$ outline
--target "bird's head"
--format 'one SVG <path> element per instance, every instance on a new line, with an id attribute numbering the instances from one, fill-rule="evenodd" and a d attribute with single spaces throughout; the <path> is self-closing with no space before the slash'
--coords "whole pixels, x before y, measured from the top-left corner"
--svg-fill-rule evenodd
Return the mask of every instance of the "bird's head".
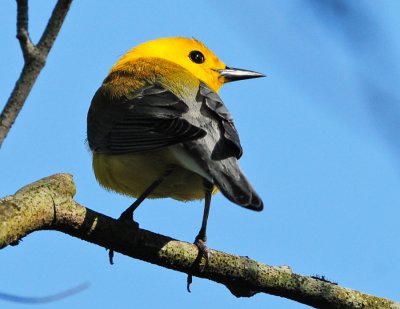
<path id="1" fill-rule="evenodd" d="M 214 53 L 198 40 L 194 39 L 178 37 L 172 38 L 162 38 L 146 42 L 139 45 L 131 50 L 119 60 L 112 70 L 116 69 L 120 66 L 124 65 L 126 62 L 141 58 L 160 58 L 174 63 L 184 68 L 200 80 L 207 84 L 213 91 L 217 92 L 221 86 L 225 83 L 233 81 L 252 78 L 263 77 L 263 74 L 251 71 L 232 68 L 225 65 Z"/>

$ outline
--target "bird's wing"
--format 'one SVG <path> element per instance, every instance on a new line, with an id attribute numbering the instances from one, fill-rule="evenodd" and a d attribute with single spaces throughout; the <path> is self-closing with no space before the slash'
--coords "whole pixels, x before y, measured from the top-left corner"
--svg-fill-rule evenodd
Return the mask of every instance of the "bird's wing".
<path id="1" fill-rule="evenodd" d="M 213 158 L 217 160 L 220 159 L 232 156 L 236 157 L 238 159 L 242 156 L 243 152 L 240 142 L 239 136 L 234 124 L 233 119 L 230 113 L 226 107 L 223 103 L 222 99 L 205 84 L 200 82 L 198 99 L 200 99 L 207 108 L 215 114 L 217 119 L 220 124 L 219 128 L 220 128 L 222 135 L 213 153 Z"/>
<path id="2" fill-rule="evenodd" d="M 190 106 L 194 112 L 181 115 L 189 122 L 204 129 L 207 134 L 202 138 L 195 140 L 187 140 L 182 143 L 187 155 L 196 160 L 197 164 L 209 175 L 213 182 L 228 199 L 237 204 L 246 208 L 259 211 L 263 209 L 263 204 L 261 199 L 251 185 L 242 172 L 237 161 L 242 154 L 242 149 L 237 131 L 234 125 L 233 120 L 229 112 L 218 95 L 211 90 L 207 85 L 201 83 L 196 98 L 196 102 Z"/>
<path id="3" fill-rule="evenodd" d="M 189 108 L 184 102 L 171 92 L 158 85 L 148 85 L 138 90 L 117 98 L 111 95 L 101 87 L 94 96 L 88 115 L 88 140 L 91 150 L 98 153 L 118 154 L 131 153 L 152 150 L 190 140 L 198 139 L 206 134 L 204 130 L 195 126 L 181 117 Z"/>

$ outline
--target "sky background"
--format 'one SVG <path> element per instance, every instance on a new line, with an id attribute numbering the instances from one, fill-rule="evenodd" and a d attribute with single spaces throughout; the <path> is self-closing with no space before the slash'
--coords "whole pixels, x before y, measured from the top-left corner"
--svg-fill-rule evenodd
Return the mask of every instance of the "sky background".
<path id="1" fill-rule="evenodd" d="M 194 37 L 202 41 L 230 66 L 262 72 L 269 77 L 228 84 L 219 93 L 235 119 L 244 150 L 240 165 L 264 201 L 265 210 L 259 214 L 236 206 L 219 194 L 213 199 L 208 230 L 208 247 L 239 255 L 245 255 L 272 266 L 290 265 L 294 272 L 304 275 L 321 275 L 343 286 L 399 301 L 400 249 L 400 62 L 400 25 L 398 19 L 400 1 L 295 0 L 291 1 L 178 1 L 88 1 L 74 1 L 48 59 L 20 115 L 0 150 L 1 196 L 9 195 L 28 183 L 59 172 L 73 173 L 77 188 L 76 201 L 92 209 L 116 218 L 133 200 L 102 189 L 95 180 L 91 165 L 91 155 L 86 146 L 86 117 L 91 99 L 112 65 L 129 49 L 142 42 L 161 37 L 179 36 Z M 90 282 L 90 289 L 58 302 L 39 306 L 45 308 L 260 308 L 309 308 L 304 305 L 270 295 L 260 294 L 248 299 L 236 299 L 223 285 L 194 277 L 191 294 L 186 292 L 186 275 L 116 254 L 115 265 L 110 267 L 105 249 L 57 232 L 37 232 L 26 237 L 20 245 L 3 249 L 0 253 L 0 291 L 25 296 L 43 296 L 55 293 L 84 282 Z M 134 215 L 141 227 L 192 243 L 201 223 L 203 202 L 180 203 L 170 199 L 145 201 Z M 16 1 L 0 1 L 0 73 L 0 105 L 5 103 L 22 69 L 23 59 L 18 42 L 15 37 Z M 38 40 L 54 6 L 55 1 L 30 1 L 30 33 L 34 43 Z M 0 301 L 0 308 L 22 308 L 28 306 Z"/>

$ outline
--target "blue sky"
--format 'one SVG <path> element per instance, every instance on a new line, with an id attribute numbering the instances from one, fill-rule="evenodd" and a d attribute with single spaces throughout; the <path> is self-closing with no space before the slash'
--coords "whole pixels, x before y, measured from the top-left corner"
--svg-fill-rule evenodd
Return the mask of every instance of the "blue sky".
<path id="1" fill-rule="evenodd" d="M 211 248 L 249 257 L 273 266 L 290 265 L 294 272 L 306 275 L 322 275 L 346 287 L 397 300 L 400 252 L 400 123 L 399 56 L 400 48 L 399 1 L 309 1 L 205 1 L 195 2 L 172 0 L 167 1 L 75 1 L 44 68 L 11 132 L 0 150 L 0 166 L 2 177 L 0 196 L 12 194 L 23 185 L 58 172 L 72 173 L 77 186 L 76 201 L 92 209 L 116 218 L 133 200 L 104 190 L 97 183 L 91 170 L 91 156 L 85 144 L 87 111 L 92 97 L 113 64 L 130 48 L 142 42 L 159 37 L 180 36 L 197 37 L 230 66 L 253 70 L 267 74 L 266 78 L 228 84 L 219 93 L 234 117 L 245 150 L 240 165 L 263 199 L 265 208 L 260 214 L 237 207 L 219 194 L 213 201 L 209 222 L 208 243 Z M 90 288 L 78 295 L 43 307 L 53 308 L 129 306 L 133 308 L 183 307 L 278 308 L 303 308 L 307 306 L 269 295 L 258 295 L 249 299 L 235 299 L 224 286 L 194 277 L 191 295 L 185 291 L 186 276 L 117 254 L 114 266 L 109 266 L 105 249 L 56 232 L 37 232 L 25 238 L 19 246 L 3 249 L 0 253 L 0 291 L 29 296 L 41 296 L 51 294 L 86 281 L 90 282 Z M 145 201 L 135 214 L 141 227 L 192 243 L 200 226 L 203 202 L 183 203 L 166 199 Z M 23 60 L 15 34 L 16 3 L 3 0 L 0 4 L 1 75 L 0 102 L 6 101 L 22 68 Z M 37 41 L 54 5 L 53 1 L 31 1 L 30 29 L 33 40 Z M 20 304 L 5 303 L 6 308 L 22 308 Z"/>

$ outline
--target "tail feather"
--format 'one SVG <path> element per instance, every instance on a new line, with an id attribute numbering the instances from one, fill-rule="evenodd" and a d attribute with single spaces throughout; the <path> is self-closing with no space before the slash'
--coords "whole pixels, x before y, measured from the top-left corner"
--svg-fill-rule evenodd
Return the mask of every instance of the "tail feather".
<path id="1" fill-rule="evenodd" d="M 235 203 L 241 206 L 252 210 L 259 211 L 263 210 L 263 203 L 261 199 L 249 182 L 240 169 L 235 158 L 230 158 L 220 161 L 214 161 L 214 164 L 219 165 L 218 168 L 211 168 L 209 171 L 216 185 L 226 198 Z"/>
<path id="2" fill-rule="evenodd" d="M 202 139 L 185 143 L 172 148 L 175 156 L 183 166 L 202 176 L 209 181 L 214 183 L 227 199 L 238 205 L 252 210 L 259 211 L 263 210 L 263 203 L 261 199 L 240 169 L 236 157 L 232 156 L 225 157 L 218 160 L 212 159 L 211 150 L 215 148 L 210 146 L 216 138 L 207 135 Z M 205 141 L 208 137 L 209 141 Z"/>

